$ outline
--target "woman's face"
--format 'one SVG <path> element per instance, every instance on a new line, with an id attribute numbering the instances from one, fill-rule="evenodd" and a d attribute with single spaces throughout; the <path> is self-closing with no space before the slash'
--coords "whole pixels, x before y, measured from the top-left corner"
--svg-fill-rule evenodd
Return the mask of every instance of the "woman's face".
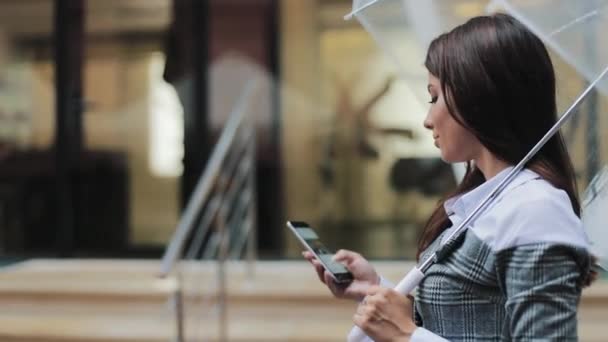
<path id="1" fill-rule="evenodd" d="M 477 159 L 481 152 L 482 146 L 478 139 L 469 131 L 455 120 L 453 116 L 449 113 L 439 79 L 429 72 L 428 83 L 428 91 L 431 98 L 429 111 L 424 121 L 424 127 L 432 131 L 435 144 L 440 150 L 442 159 L 446 162 L 452 163 L 468 161 Z M 459 115 L 457 112 L 453 114 Z"/>

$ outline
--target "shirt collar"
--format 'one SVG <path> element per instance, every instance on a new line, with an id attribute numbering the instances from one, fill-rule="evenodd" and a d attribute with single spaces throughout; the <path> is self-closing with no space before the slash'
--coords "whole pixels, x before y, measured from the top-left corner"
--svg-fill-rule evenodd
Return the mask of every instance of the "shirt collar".
<path id="1" fill-rule="evenodd" d="M 444 207 L 448 216 L 455 214 L 461 217 L 465 217 L 480 204 L 480 203 L 509 173 L 514 167 L 512 166 L 506 168 L 493 177 L 467 193 L 450 198 L 444 202 Z M 503 195 L 511 189 L 533 179 L 537 179 L 541 178 L 538 174 L 528 169 L 523 169 L 500 194 Z"/>

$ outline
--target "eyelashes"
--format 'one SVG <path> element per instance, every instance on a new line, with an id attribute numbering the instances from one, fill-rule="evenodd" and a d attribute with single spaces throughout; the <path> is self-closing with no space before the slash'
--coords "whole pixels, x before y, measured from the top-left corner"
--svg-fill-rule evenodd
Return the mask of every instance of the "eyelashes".
<path id="1" fill-rule="evenodd" d="M 438 96 L 433 96 L 429 102 L 431 104 L 433 104 L 437 102 L 438 98 Z"/>

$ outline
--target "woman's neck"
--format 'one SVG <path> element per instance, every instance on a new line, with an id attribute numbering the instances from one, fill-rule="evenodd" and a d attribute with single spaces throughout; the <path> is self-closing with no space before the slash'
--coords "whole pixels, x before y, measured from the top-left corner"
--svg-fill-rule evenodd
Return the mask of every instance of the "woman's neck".
<path id="1" fill-rule="evenodd" d="M 491 152 L 484 148 L 478 157 L 474 159 L 475 166 L 481 171 L 485 179 L 487 180 L 492 178 L 505 169 L 511 165 L 508 163 L 495 157 Z"/>

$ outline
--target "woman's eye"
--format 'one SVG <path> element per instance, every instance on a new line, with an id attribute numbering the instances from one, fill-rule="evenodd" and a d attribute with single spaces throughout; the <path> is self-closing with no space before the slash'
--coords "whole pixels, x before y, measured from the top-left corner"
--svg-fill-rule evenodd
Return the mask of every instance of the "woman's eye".
<path id="1" fill-rule="evenodd" d="M 431 101 L 428 103 L 432 104 L 436 103 L 438 99 L 438 96 L 433 96 L 432 98 L 431 96 Z"/>

